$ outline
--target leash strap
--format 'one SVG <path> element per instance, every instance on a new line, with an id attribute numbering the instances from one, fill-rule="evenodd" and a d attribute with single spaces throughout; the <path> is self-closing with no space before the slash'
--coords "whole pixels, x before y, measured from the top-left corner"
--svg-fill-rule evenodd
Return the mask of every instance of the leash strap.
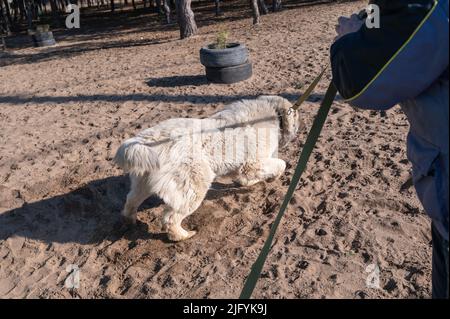
<path id="1" fill-rule="evenodd" d="M 325 122 L 331 106 L 337 93 L 337 89 L 331 81 L 317 115 L 314 121 L 309 133 L 301 154 L 296 168 L 287 192 L 278 214 L 272 226 L 268 237 L 257 259 L 254 263 L 244 285 L 243 289 L 240 295 L 240 299 L 249 299 L 251 296 L 261 274 L 265 262 L 270 251 L 275 234 L 283 216 L 293 195 L 304 170 L 306 169 L 307 163 L 311 154 L 320 135 L 323 126 Z M 323 75 L 326 69 L 324 69 L 317 79 L 312 83 L 308 89 L 299 100 L 292 108 L 295 110 L 307 99 Z"/>
<path id="2" fill-rule="evenodd" d="M 313 82 L 310 85 L 305 92 L 294 104 L 291 108 L 291 112 L 293 110 L 297 110 L 309 97 L 315 88 L 322 78 L 328 67 L 329 66 L 326 66 Z"/>

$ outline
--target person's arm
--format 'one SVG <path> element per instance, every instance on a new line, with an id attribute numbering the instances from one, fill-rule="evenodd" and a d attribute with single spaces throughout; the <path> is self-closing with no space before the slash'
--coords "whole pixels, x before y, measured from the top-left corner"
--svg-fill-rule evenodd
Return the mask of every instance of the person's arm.
<path id="1" fill-rule="evenodd" d="M 365 21 L 362 17 L 356 14 L 352 14 L 349 18 L 345 17 L 342 16 L 338 18 L 338 23 L 335 28 L 337 35 L 335 39 L 334 40 L 335 42 L 344 36 L 348 34 L 356 32 L 360 30 L 363 25 Z"/>
<path id="2" fill-rule="evenodd" d="M 354 106 L 367 109 L 385 110 L 403 101 L 416 97 L 430 86 L 445 70 L 448 66 L 449 54 L 448 0 L 440 0 L 436 3 L 431 0 L 391 0 L 389 1 L 372 1 L 373 4 L 379 4 L 380 10 L 380 28 L 368 28 L 364 21 L 359 21 L 362 25 L 358 28 L 358 17 L 354 15 L 348 19 L 340 18 L 336 30 L 339 36 L 331 48 L 331 61 L 333 76 L 333 81 L 342 97 Z"/>

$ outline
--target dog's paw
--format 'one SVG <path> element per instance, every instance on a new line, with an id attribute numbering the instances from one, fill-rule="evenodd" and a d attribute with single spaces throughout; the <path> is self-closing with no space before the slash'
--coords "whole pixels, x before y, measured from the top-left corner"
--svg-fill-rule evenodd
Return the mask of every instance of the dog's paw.
<path id="1" fill-rule="evenodd" d="M 175 233 L 169 232 L 168 235 L 169 240 L 176 242 L 183 241 L 192 238 L 198 232 L 194 231 L 186 231 L 182 233 Z"/>
<path id="2" fill-rule="evenodd" d="M 246 178 L 240 178 L 235 182 L 242 187 L 249 187 L 254 185 L 262 181 L 258 179 L 254 179 L 250 180 Z"/>

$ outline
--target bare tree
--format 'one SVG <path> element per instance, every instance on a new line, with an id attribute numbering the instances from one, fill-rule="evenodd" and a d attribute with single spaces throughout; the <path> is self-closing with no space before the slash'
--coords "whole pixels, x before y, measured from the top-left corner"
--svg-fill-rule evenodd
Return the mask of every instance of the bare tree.
<path id="1" fill-rule="evenodd" d="M 1 43 L 4 50 L 6 47 L 6 46 L 4 42 L 3 34 L 6 35 L 10 32 L 10 29 L 8 21 L 6 15 L 6 9 L 4 8 L 3 7 L 2 3 L 0 3 L 0 37 L 2 41 L 2 43 Z"/>
<path id="2" fill-rule="evenodd" d="M 155 0 L 155 4 L 157 13 L 160 14 L 162 13 L 162 7 L 161 0 Z"/>
<path id="3" fill-rule="evenodd" d="M 282 7 L 282 0 L 272 0 L 272 11 L 275 12 L 280 11 Z"/>
<path id="4" fill-rule="evenodd" d="M 268 13 L 268 10 L 266 5 L 264 1 L 265 0 L 258 0 L 258 4 L 260 12 L 260 13 L 264 15 Z"/>
<path id="5" fill-rule="evenodd" d="M 171 23 L 171 19 L 170 17 L 171 11 L 169 3 L 169 0 L 161 0 L 162 2 L 162 6 L 165 17 L 165 21 L 168 25 L 169 24 Z"/>
<path id="6" fill-rule="evenodd" d="M 4 32 L 14 32 L 19 30 L 21 26 L 27 25 L 30 29 L 33 23 L 40 19 L 41 15 L 44 15 L 46 20 L 51 14 L 53 26 L 60 26 L 68 4 L 77 4 L 80 6 L 86 6 L 90 8 L 96 6 L 99 11 L 106 7 L 113 13 L 117 11 L 117 5 L 122 6 L 132 6 L 136 11 L 141 2 L 145 7 L 149 7 L 163 15 L 166 23 L 171 25 L 171 14 L 175 9 L 177 15 L 181 38 L 187 38 L 197 33 L 197 27 L 194 14 L 191 8 L 192 0 L 115 0 L 9 0 L 0 0 L 0 26 Z M 249 4 L 252 10 L 253 24 L 260 23 L 261 16 L 271 11 L 275 12 L 281 10 L 282 6 L 282 0 L 272 0 L 266 3 L 266 0 L 249 0 Z M 211 7 L 213 1 L 214 3 L 216 17 L 222 15 L 221 5 L 223 4 L 222 0 L 196 0 L 199 2 L 204 3 Z"/>
<path id="7" fill-rule="evenodd" d="M 28 29 L 31 30 L 33 25 L 33 13 L 31 0 L 24 0 L 25 6 L 25 14 L 26 16 Z"/>
<path id="8" fill-rule="evenodd" d="M 3 19 L 4 29 L 5 33 L 9 34 L 11 30 L 12 26 L 12 19 L 11 17 L 9 4 L 7 0 L 3 0 L 1 4 L 0 2 L 1 18 Z M 2 4 L 3 2 L 4 7 L 3 9 Z"/>
<path id="9" fill-rule="evenodd" d="M 56 26 L 60 26 L 60 22 L 59 17 L 58 8 L 56 0 L 50 0 L 50 6 L 52 14 L 52 18 L 53 22 Z"/>
<path id="10" fill-rule="evenodd" d="M 191 0 L 176 0 L 176 6 L 177 12 L 178 22 L 180 29 L 180 35 L 181 39 L 183 39 L 195 35 L 197 32 L 197 26 L 194 18 L 194 14 L 191 8 Z"/>
<path id="11" fill-rule="evenodd" d="M 221 16 L 223 14 L 220 7 L 220 0 L 214 0 L 215 4 L 215 15 L 217 16 Z"/>
<path id="12" fill-rule="evenodd" d="M 253 24 L 255 25 L 260 23 L 260 14 L 258 4 L 258 0 L 250 0 L 250 4 L 252 9 L 253 19 Z"/>

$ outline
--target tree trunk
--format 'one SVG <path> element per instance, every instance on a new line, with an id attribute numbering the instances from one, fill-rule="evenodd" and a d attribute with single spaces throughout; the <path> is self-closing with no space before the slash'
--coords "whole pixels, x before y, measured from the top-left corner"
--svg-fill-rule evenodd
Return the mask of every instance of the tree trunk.
<path id="1" fill-rule="evenodd" d="M 197 26 L 194 18 L 194 14 L 191 8 L 191 0 L 176 0 L 176 6 L 177 12 L 178 22 L 180 29 L 180 35 L 181 39 L 184 39 L 194 35 L 197 33 Z"/>
<path id="2" fill-rule="evenodd" d="M 260 14 L 258 6 L 258 0 L 250 0 L 251 8 L 252 8 L 253 20 L 253 24 L 255 25 L 260 23 Z"/>
<path id="3" fill-rule="evenodd" d="M 160 11 L 160 4 L 158 0 L 153 0 L 153 1 L 151 0 L 150 2 L 152 9 L 152 11 L 158 13 L 159 15 Z"/>
<path id="4" fill-rule="evenodd" d="M 10 33 L 10 22 L 7 16 L 7 12 L 6 14 L 7 8 L 7 4 L 6 0 L 2 2 L 5 6 L 4 8 L 0 2 L 0 34 L 2 33 L 1 30 L 2 31 L 7 35 L 11 34 Z M 5 48 L 6 47 L 3 42 L 2 44 L 4 47 Z M 4 39 L 2 36 L 2 41 L 4 41 Z"/>
<path id="5" fill-rule="evenodd" d="M 114 0 L 110 0 L 111 12 L 114 13 L 115 9 L 115 5 Z"/>
<path id="6" fill-rule="evenodd" d="M 220 0 L 214 0 L 215 2 L 215 15 L 217 16 L 221 16 L 223 14 L 220 7 Z"/>
<path id="7" fill-rule="evenodd" d="M 23 0 L 27 2 L 25 4 L 25 8 L 27 23 L 28 29 L 31 30 L 33 26 L 32 19 L 33 21 L 33 13 L 31 0 Z"/>
<path id="8" fill-rule="evenodd" d="M 42 1 L 37 1 L 36 3 L 35 1 L 36 9 L 36 16 L 40 16 L 38 15 L 44 13 L 44 7 L 45 7 L 42 3 Z"/>
<path id="9" fill-rule="evenodd" d="M 11 31 L 13 22 L 12 19 L 10 11 L 10 7 L 8 2 L 7 0 L 3 0 L 4 7 L 4 11 L 3 13 L 5 21 L 6 26 L 5 26 L 7 30 L 5 30 L 9 33 Z"/>
<path id="10" fill-rule="evenodd" d="M 266 5 L 264 1 L 265 0 L 258 0 L 258 3 L 259 9 L 262 15 L 268 14 L 268 10 Z"/>
<path id="11" fill-rule="evenodd" d="M 11 7 L 12 11 L 13 15 L 12 13 L 14 23 L 16 23 L 18 21 L 19 17 L 19 12 L 18 7 L 16 2 L 14 7 Z"/>
<path id="12" fill-rule="evenodd" d="M 53 23 L 58 27 L 60 26 L 59 21 L 59 16 L 58 9 L 57 5 L 56 0 L 49 0 L 50 4 L 50 5 L 52 16 Z"/>
<path id="13" fill-rule="evenodd" d="M 20 19 L 23 20 L 26 18 L 26 13 L 24 1 L 26 0 L 18 0 L 18 7 L 20 14 Z"/>
<path id="14" fill-rule="evenodd" d="M 168 1 L 169 0 L 162 0 L 163 11 L 165 16 L 166 23 L 169 24 L 171 23 L 170 13 L 171 13 L 170 7 Z"/>
<path id="15" fill-rule="evenodd" d="M 156 6 L 156 10 L 158 14 L 162 14 L 163 12 L 161 1 L 162 0 L 155 0 Z"/>
<path id="16" fill-rule="evenodd" d="M 272 11 L 275 12 L 280 11 L 282 7 L 282 0 L 272 0 Z"/>
<path id="17" fill-rule="evenodd" d="M 60 10 L 61 12 L 65 12 L 66 10 L 65 11 L 66 5 L 65 0 L 60 0 L 59 2 L 60 6 Z"/>

